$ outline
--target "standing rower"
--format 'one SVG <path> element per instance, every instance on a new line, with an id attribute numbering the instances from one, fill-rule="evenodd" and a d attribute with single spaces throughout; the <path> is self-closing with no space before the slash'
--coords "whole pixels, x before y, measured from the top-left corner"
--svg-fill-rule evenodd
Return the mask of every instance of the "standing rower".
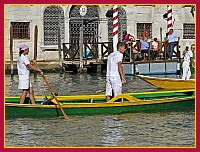
<path id="1" fill-rule="evenodd" d="M 124 42 L 118 42 L 117 45 L 117 51 L 116 51 L 112 53 L 108 56 L 107 66 L 106 83 L 106 101 L 109 101 L 111 99 L 112 93 L 113 91 L 114 95 L 115 96 L 116 96 L 122 93 L 122 84 L 126 83 L 126 81 L 124 77 L 124 74 L 122 66 L 123 53 L 125 52 L 126 43 Z"/>
<path id="2" fill-rule="evenodd" d="M 18 88 L 23 90 L 21 95 L 20 98 L 20 104 L 23 104 L 26 96 L 29 92 L 29 96 L 32 104 L 35 104 L 34 95 L 34 91 L 32 86 L 30 82 L 30 69 L 32 69 L 39 72 L 43 75 L 43 71 L 38 68 L 30 64 L 30 62 L 27 58 L 26 55 L 28 55 L 29 51 L 29 47 L 26 45 L 20 45 L 19 50 L 19 56 L 17 64 L 18 73 L 19 79 L 19 83 Z M 36 63 L 37 62 L 33 60 L 33 62 L 34 62 Z"/>

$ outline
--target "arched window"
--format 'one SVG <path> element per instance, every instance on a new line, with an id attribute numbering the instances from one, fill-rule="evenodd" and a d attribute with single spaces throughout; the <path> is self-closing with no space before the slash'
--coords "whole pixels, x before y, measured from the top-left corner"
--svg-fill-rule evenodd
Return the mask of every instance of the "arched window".
<path id="1" fill-rule="evenodd" d="M 80 31 L 80 25 L 81 27 L 83 21 L 83 23 L 87 23 L 89 21 L 93 20 L 93 21 L 83 25 L 83 37 L 84 43 L 97 43 L 98 41 L 98 26 L 99 18 L 98 7 L 96 6 L 87 6 L 87 12 L 85 16 L 83 18 L 80 14 L 80 7 L 82 6 L 72 6 L 69 17 L 70 17 L 69 26 L 69 33 L 70 37 L 69 40 L 71 44 L 77 44 L 79 43 Z"/>
<path id="2" fill-rule="evenodd" d="M 123 30 L 126 30 L 127 28 L 127 23 L 126 12 L 123 7 L 119 6 L 121 7 L 118 7 L 118 40 L 121 40 L 122 38 Z M 111 42 L 113 41 L 113 21 L 112 17 L 109 17 L 108 22 L 108 41 Z M 113 10 L 112 8 L 111 10 Z"/>
<path id="3" fill-rule="evenodd" d="M 60 29 L 61 43 L 65 42 L 64 41 L 64 33 L 65 29 L 64 22 L 64 14 L 63 9 L 59 6 L 50 6 L 46 8 L 45 7 L 44 16 L 44 45 L 57 45 L 58 43 L 58 28 L 60 25 Z"/>

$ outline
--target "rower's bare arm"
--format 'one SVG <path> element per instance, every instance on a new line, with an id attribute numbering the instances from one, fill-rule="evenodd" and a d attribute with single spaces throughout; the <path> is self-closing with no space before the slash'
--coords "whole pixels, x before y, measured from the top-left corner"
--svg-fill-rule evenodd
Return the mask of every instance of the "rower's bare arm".
<path id="1" fill-rule="evenodd" d="M 28 65 L 31 69 L 41 73 L 42 74 L 43 74 L 42 70 L 38 68 L 31 64 L 28 64 Z"/>
<path id="2" fill-rule="evenodd" d="M 118 62 L 118 67 L 120 75 L 122 80 L 122 84 L 126 83 L 125 77 L 123 76 L 125 76 L 123 71 L 122 62 Z"/>

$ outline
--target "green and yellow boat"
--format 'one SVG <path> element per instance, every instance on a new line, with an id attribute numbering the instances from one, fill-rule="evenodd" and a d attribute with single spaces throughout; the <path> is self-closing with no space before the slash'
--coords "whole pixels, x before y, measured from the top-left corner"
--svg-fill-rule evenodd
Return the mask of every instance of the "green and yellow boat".
<path id="1" fill-rule="evenodd" d="M 158 91 L 152 92 L 146 92 L 128 93 L 119 95 L 113 98 L 107 103 L 105 95 L 91 95 L 69 96 L 57 96 L 58 101 L 68 116 L 69 115 L 82 115 L 105 114 L 120 114 L 124 113 L 147 112 L 155 112 L 163 110 L 175 110 L 190 109 L 194 109 L 195 105 L 195 92 L 194 88 L 189 90 Z M 39 96 L 35 98 L 37 104 L 33 105 L 29 103 L 23 104 L 19 104 L 19 97 L 10 97 L 6 96 L 5 99 L 5 118 L 22 118 L 29 117 L 27 118 L 40 117 L 51 117 L 62 116 L 62 113 L 59 107 L 56 103 L 52 101 L 45 105 L 41 104 L 47 99 L 43 96 Z"/>

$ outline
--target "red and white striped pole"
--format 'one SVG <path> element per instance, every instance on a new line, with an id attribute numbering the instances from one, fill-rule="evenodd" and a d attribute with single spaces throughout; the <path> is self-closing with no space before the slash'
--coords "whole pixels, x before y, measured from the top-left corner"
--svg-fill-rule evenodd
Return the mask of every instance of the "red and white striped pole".
<path id="1" fill-rule="evenodd" d="M 118 36 L 118 8 L 116 4 L 114 7 L 113 5 L 113 50 L 116 51 L 117 51 Z"/>
<path id="2" fill-rule="evenodd" d="M 172 21 L 172 6 L 170 5 L 168 5 L 167 8 L 168 9 L 167 14 L 168 14 L 167 17 L 167 21 L 168 35 L 171 28 L 172 29 L 173 26 Z"/>

